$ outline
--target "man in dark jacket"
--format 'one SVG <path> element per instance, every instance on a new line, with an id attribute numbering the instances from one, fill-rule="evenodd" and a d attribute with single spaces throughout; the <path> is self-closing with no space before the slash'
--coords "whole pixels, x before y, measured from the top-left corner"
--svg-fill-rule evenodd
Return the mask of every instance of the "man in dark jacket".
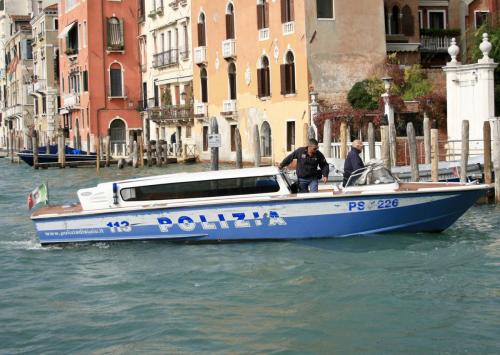
<path id="1" fill-rule="evenodd" d="M 325 184 L 328 181 L 329 167 L 323 154 L 318 149 L 318 142 L 314 139 L 310 139 L 307 146 L 299 148 L 286 157 L 278 167 L 281 169 L 287 166 L 295 159 L 297 159 L 297 166 L 296 171 L 298 179 L 299 188 L 299 192 L 318 192 L 318 176 L 321 172 L 322 180 Z M 320 167 L 321 171 L 318 171 L 318 166 Z"/>
<path id="2" fill-rule="evenodd" d="M 349 178 L 353 172 L 364 167 L 364 164 L 362 160 L 359 155 L 363 149 L 363 143 L 359 140 L 354 140 L 352 143 L 352 149 L 348 154 L 344 164 L 343 185 L 345 187 L 349 179 Z"/>

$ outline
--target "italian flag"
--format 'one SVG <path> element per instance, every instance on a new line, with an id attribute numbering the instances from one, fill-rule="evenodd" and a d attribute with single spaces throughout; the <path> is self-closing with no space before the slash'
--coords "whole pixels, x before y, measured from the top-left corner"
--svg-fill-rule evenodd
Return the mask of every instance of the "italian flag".
<path id="1" fill-rule="evenodd" d="M 27 200 L 28 208 L 30 210 L 36 205 L 40 203 L 45 202 L 45 204 L 48 200 L 48 190 L 46 184 L 42 184 L 39 186 L 30 193 Z"/>

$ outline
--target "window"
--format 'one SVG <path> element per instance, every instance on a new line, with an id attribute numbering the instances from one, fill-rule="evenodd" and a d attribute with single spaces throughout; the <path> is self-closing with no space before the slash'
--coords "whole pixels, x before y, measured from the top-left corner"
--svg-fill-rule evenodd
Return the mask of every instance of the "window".
<path id="1" fill-rule="evenodd" d="M 123 20 L 115 17 L 107 18 L 107 50 L 123 50 L 124 48 Z"/>
<path id="2" fill-rule="evenodd" d="M 0 0 L 0 11 L 4 11 L 5 5 L 4 4 L 4 0 Z"/>
<path id="3" fill-rule="evenodd" d="M 429 10 L 427 14 L 428 18 L 428 25 L 430 29 L 446 29 L 446 15 L 445 10 Z"/>
<path id="4" fill-rule="evenodd" d="M 203 151 L 208 151 L 208 126 L 203 126 Z"/>
<path id="5" fill-rule="evenodd" d="M 287 123 L 287 151 L 293 151 L 295 148 L 295 123 L 294 121 L 290 121 L 288 122 Z"/>
<path id="6" fill-rule="evenodd" d="M 83 23 L 83 47 L 86 48 L 87 46 L 87 23 L 85 20 Z"/>
<path id="7" fill-rule="evenodd" d="M 192 136 L 191 130 L 191 126 L 187 125 L 189 126 L 186 126 L 186 138 L 191 138 Z"/>
<path id="8" fill-rule="evenodd" d="M 88 92 L 88 71 L 86 70 L 82 72 L 83 87 L 83 91 L 85 92 Z"/>
<path id="9" fill-rule="evenodd" d="M 233 39 L 235 38 L 234 19 L 234 8 L 232 4 L 233 3 L 229 3 L 226 10 L 226 39 Z"/>
<path id="10" fill-rule="evenodd" d="M 281 0 L 281 22 L 284 23 L 290 22 L 294 21 L 294 0 Z"/>
<path id="11" fill-rule="evenodd" d="M 182 58 L 186 61 L 189 57 L 189 34 L 187 26 L 187 24 L 183 24 L 183 33 L 184 43 L 183 50 L 181 53 Z"/>
<path id="12" fill-rule="evenodd" d="M 73 25 L 69 31 L 66 37 L 66 54 L 69 55 L 74 55 L 78 53 L 78 47 L 79 49 L 78 40 L 78 30 L 77 26 Z"/>
<path id="13" fill-rule="evenodd" d="M 54 19 L 54 29 L 57 30 L 59 29 L 58 23 L 58 19 Z"/>
<path id="14" fill-rule="evenodd" d="M 120 194 L 124 201 L 150 201 L 176 199 L 199 198 L 228 196 L 257 194 L 277 192 L 281 189 L 275 176 L 260 176 L 258 177 L 249 177 L 222 179 L 218 180 L 198 181 L 182 182 L 165 184 L 141 186 L 121 189 Z"/>
<path id="15" fill-rule="evenodd" d="M 488 22 L 489 18 L 489 12 L 485 11 L 475 11 L 475 27 L 476 29 L 480 27 L 484 24 Z"/>
<path id="16" fill-rule="evenodd" d="M 205 17 L 204 13 L 201 13 L 199 17 L 198 26 L 198 46 L 201 47 L 206 46 L 206 40 Z"/>
<path id="17" fill-rule="evenodd" d="M 281 95 L 293 94 L 296 92 L 295 89 L 296 85 L 295 84 L 295 75 L 294 56 L 292 52 L 288 51 L 286 55 L 286 63 L 280 66 L 281 82 Z"/>
<path id="18" fill-rule="evenodd" d="M 394 6 L 392 9 L 392 11 L 390 19 L 390 34 L 399 34 L 400 32 L 399 28 L 400 26 L 399 17 L 400 19 L 400 11 L 398 6 Z"/>
<path id="19" fill-rule="evenodd" d="M 270 89 L 270 76 L 269 61 L 267 57 L 263 56 L 261 59 L 261 68 L 257 70 L 258 97 L 262 98 L 271 96 Z"/>
<path id="20" fill-rule="evenodd" d="M 234 63 L 230 63 L 228 69 L 229 92 L 229 96 L 230 100 L 236 100 L 237 98 L 236 77 L 236 68 Z"/>
<path id="21" fill-rule="evenodd" d="M 121 65 L 117 63 L 113 63 L 110 68 L 110 94 L 109 92 L 110 97 L 123 97 L 124 95 L 123 90 L 123 86 L 122 69 Z"/>
<path id="22" fill-rule="evenodd" d="M 205 68 L 202 68 L 200 73 L 201 87 L 201 101 L 204 103 L 208 103 L 208 83 L 207 72 Z"/>
<path id="23" fill-rule="evenodd" d="M 402 9 L 402 31 L 405 36 L 413 36 L 414 34 L 414 18 L 411 10 L 409 6 L 405 5 Z"/>
<path id="24" fill-rule="evenodd" d="M 264 29 L 269 27 L 269 5 L 267 1 L 268 0 L 259 0 L 257 4 L 257 26 L 259 30 Z"/>
<path id="25" fill-rule="evenodd" d="M 231 125 L 230 128 L 230 135 L 231 147 L 231 151 L 234 152 L 236 151 L 236 141 L 235 143 L 236 131 L 237 125 Z"/>
<path id="26" fill-rule="evenodd" d="M 334 17 L 334 6 L 333 1 L 335 0 L 316 0 L 317 12 L 317 18 L 320 19 L 333 19 Z"/>

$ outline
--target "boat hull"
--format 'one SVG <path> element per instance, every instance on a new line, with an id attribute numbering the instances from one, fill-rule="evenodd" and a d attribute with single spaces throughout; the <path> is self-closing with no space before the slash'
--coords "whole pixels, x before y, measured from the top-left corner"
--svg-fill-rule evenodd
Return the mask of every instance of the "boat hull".
<path id="1" fill-rule="evenodd" d="M 96 161 L 97 158 L 96 155 L 71 154 L 70 154 L 66 154 L 65 157 L 65 161 L 69 162 L 92 161 Z M 39 154 L 38 159 L 38 163 L 58 163 L 58 154 Z M 24 161 L 27 165 L 33 166 L 34 162 L 33 161 L 33 153 L 17 153 L 20 159 Z"/>
<path id="2" fill-rule="evenodd" d="M 296 197 L 254 202 L 222 203 L 192 207 L 158 208 L 150 208 L 86 214 L 80 213 L 64 216 L 45 216 L 33 219 L 41 244 L 161 239 L 175 241 L 211 242 L 222 241 L 277 240 L 341 237 L 392 232 L 440 232 L 447 228 L 472 206 L 477 199 L 486 193 L 483 188 L 458 191 L 386 194 L 367 196 L 363 195 L 307 198 Z"/>

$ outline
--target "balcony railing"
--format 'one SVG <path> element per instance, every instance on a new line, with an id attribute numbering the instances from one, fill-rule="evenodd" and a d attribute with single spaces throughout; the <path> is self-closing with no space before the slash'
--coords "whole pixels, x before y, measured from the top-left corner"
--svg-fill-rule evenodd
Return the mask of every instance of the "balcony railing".
<path id="1" fill-rule="evenodd" d="M 201 47 L 196 47 L 194 51 L 194 58 L 195 64 L 201 64 L 206 62 L 207 61 L 206 56 L 206 46 L 199 46 Z"/>
<path id="2" fill-rule="evenodd" d="M 208 107 L 207 103 L 200 102 L 196 102 L 194 108 L 194 113 L 196 117 L 207 117 L 208 115 Z"/>
<path id="3" fill-rule="evenodd" d="M 170 66 L 178 64 L 178 50 L 176 49 L 172 49 L 158 54 L 153 55 L 153 67 L 156 68 L 167 66 Z"/>
<path id="4" fill-rule="evenodd" d="M 63 97 L 63 102 L 62 107 L 68 109 L 72 108 L 79 105 L 80 103 L 80 95 L 77 93 L 71 93 L 69 94 L 64 94 Z"/>
<path id="5" fill-rule="evenodd" d="M 149 119 L 150 119 L 156 122 L 170 123 L 185 123 L 193 119 L 193 105 L 171 105 L 173 106 L 159 107 L 155 107 L 148 109 Z"/>
<path id="6" fill-rule="evenodd" d="M 225 114 L 235 114 L 237 111 L 236 100 L 224 100 L 223 103 L 223 109 L 222 113 Z"/>
<path id="7" fill-rule="evenodd" d="M 33 85 L 33 87 L 34 91 L 45 92 L 47 88 L 47 84 L 45 79 L 38 79 Z"/>
<path id="8" fill-rule="evenodd" d="M 235 40 L 233 39 L 227 39 L 222 42 L 222 53 L 224 58 L 234 58 L 236 55 L 236 49 Z"/>
<path id="9" fill-rule="evenodd" d="M 182 49 L 179 51 L 179 55 L 181 59 L 182 60 L 188 60 L 190 56 L 190 52 L 189 49 Z"/>
<path id="10" fill-rule="evenodd" d="M 264 28 L 259 30 L 259 36 L 258 34 L 259 41 L 261 41 L 268 40 L 270 35 L 269 30 L 269 28 Z"/>
<path id="11" fill-rule="evenodd" d="M 434 36 L 424 35 L 420 37 L 421 47 L 420 45 L 420 50 L 434 52 L 447 52 L 449 45 L 450 47 L 451 38 L 453 37 L 445 36 Z"/>
<path id="12" fill-rule="evenodd" d="M 289 35 L 294 33 L 294 21 L 290 21 L 292 22 L 287 22 L 282 24 L 283 35 Z"/>
<path id="13" fill-rule="evenodd" d="M 7 118 L 17 116 L 22 117 L 23 115 L 23 106 L 19 104 L 14 104 L 16 105 L 6 107 L 5 114 L 5 118 Z"/>

